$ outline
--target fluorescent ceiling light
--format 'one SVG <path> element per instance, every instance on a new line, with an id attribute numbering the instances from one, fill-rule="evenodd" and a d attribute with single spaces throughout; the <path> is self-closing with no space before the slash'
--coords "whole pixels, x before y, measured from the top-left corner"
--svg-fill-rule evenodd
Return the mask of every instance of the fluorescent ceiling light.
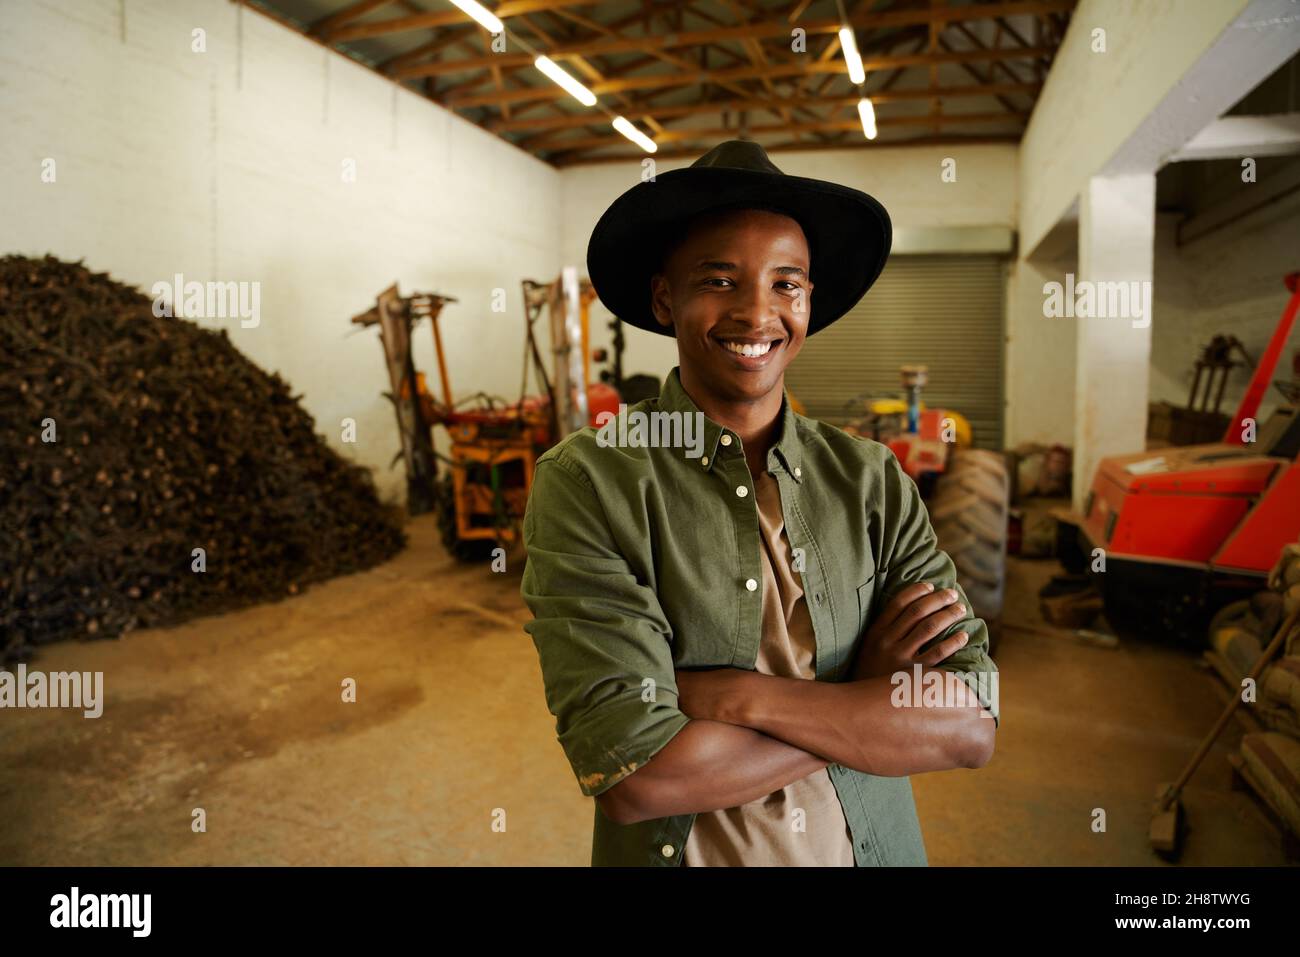
<path id="1" fill-rule="evenodd" d="M 501 20 L 475 0 L 450 0 L 453 4 L 493 34 L 500 34 L 504 28 Z"/>
<path id="2" fill-rule="evenodd" d="M 591 106 L 595 104 L 597 99 L 593 93 L 546 56 L 538 56 L 535 61 L 535 66 L 547 76 L 586 106 Z"/>
<path id="3" fill-rule="evenodd" d="M 874 140 L 877 135 L 876 123 L 873 104 L 868 98 L 862 98 L 858 104 L 858 110 L 862 124 L 864 133 L 867 139 Z"/>
<path id="4" fill-rule="evenodd" d="M 657 152 L 657 144 L 646 136 L 623 116 L 618 116 L 613 121 L 614 128 L 624 136 L 647 152 L 652 153 Z"/>
<path id="5" fill-rule="evenodd" d="M 862 84 L 865 80 L 865 73 L 857 46 L 852 28 L 848 26 L 843 26 L 838 33 L 851 81 L 855 84 Z"/>

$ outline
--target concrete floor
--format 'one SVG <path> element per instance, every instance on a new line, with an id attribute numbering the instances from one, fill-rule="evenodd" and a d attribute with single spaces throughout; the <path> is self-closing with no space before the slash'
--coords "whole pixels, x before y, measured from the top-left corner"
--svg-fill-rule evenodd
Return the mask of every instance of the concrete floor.
<path id="1" fill-rule="evenodd" d="M 0 714 L 0 864 L 47 865 L 455 865 L 585 865 L 589 861 L 592 803 L 581 795 L 555 738 L 518 588 L 520 568 L 495 576 L 485 566 L 459 567 L 441 549 L 431 517 L 411 523 L 412 547 L 383 567 L 312 588 L 291 600 L 107 642 L 67 643 L 44 648 L 29 668 L 105 672 L 105 713 L 95 721 L 68 710 L 16 710 Z M 1158 864 L 1145 839 L 1156 782 L 1174 778 L 1221 707 L 1195 656 L 1146 646 L 1110 650 L 1009 631 L 997 651 L 1003 719 L 996 756 L 985 769 L 919 775 L 912 780 L 932 865 Z M 1227 755 L 1241 734 L 1234 724 L 1197 774 L 1184 800 L 1193 828 L 1182 863 L 1236 865 L 1284 863 L 1247 795 L 1229 790 Z M 1007 619 L 1036 623 L 1036 587 L 1052 573 L 1052 563 L 1011 562 Z M 357 681 L 357 703 L 340 700 L 345 678 Z M 191 831 L 192 811 L 206 811 L 207 833 Z M 1106 809 L 1107 830 L 1092 831 L 1093 808 Z M 505 810 L 506 831 L 493 831 L 494 809 Z"/>

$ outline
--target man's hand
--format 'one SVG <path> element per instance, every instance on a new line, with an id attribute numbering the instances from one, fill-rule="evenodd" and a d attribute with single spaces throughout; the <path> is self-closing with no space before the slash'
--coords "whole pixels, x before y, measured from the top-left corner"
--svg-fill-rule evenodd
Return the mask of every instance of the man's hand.
<path id="1" fill-rule="evenodd" d="M 967 615 L 954 589 L 935 590 L 931 583 L 917 583 L 900 591 L 869 627 L 861 643 L 851 676 L 855 680 L 891 675 L 899 671 L 909 671 L 914 664 L 933 667 L 966 645 L 969 638 L 966 632 L 959 632 L 939 642 L 918 658 L 919 648 Z"/>

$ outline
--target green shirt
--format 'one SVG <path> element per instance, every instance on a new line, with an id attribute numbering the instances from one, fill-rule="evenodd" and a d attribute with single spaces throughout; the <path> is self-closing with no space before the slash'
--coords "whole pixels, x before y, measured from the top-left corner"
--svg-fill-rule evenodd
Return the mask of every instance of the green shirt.
<path id="1" fill-rule="evenodd" d="M 666 434 L 652 430 L 634 447 L 636 413 L 673 412 L 699 418 L 675 366 L 658 396 L 630 407 L 626 445 L 603 443 L 595 426 L 572 433 L 538 459 L 523 529 L 527 560 L 520 591 L 535 618 L 525 626 L 539 654 L 548 707 L 556 719 L 557 735 L 584 794 L 595 797 L 647 763 L 690 719 L 678 708 L 674 669 L 725 666 L 753 670 L 761 638 L 761 593 L 746 586 L 763 580 L 759 521 L 752 479 L 738 436 L 702 415 L 703 446 L 684 447 L 679 434 L 677 447 L 653 447 Z M 778 480 L 785 524 L 816 636 L 816 681 L 840 681 L 848 678 L 860 638 L 879 609 L 900 589 L 919 580 L 957 589 L 966 608 L 971 608 L 948 556 L 939 549 L 918 490 L 887 446 L 797 414 L 784 393 L 779 436 L 767 456 L 767 468 Z M 927 864 L 909 778 L 876 776 L 833 764 L 829 770 L 851 831 L 857 866 Z M 677 866 L 696 815 L 684 814 L 623 826 L 610 821 L 596 805 L 592 864 Z M 971 617 L 944 632 L 967 631 L 970 642 L 941 664 L 982 693 L 997 686 L 985 622 Z M 997 695 L 979 694 L 997 721 Z"/>

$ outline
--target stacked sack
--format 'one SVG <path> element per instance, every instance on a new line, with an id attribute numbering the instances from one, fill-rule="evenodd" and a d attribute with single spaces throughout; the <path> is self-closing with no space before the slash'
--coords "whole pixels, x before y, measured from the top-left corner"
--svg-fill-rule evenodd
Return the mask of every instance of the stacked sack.
<path id="1" fill-rule="evenodd" d="M 1240 755 L 1253 782 L 1294 833 L 1300 836 L 1300 627 L 1285 638 L 1281 657 L 1268 665 L 1259 679 L 1259 697 L 1251 712 L 1270 730 L 1243 736 Z M 1211 641 L 1239 678 L 1245 678 L 1281 623 L 1300 606 L 1300 544 L 1287 545 L 1269 576 L 1268 589 L 1245 601 L 1232 604 L 1219 613 L 1211 624 Z"/>

